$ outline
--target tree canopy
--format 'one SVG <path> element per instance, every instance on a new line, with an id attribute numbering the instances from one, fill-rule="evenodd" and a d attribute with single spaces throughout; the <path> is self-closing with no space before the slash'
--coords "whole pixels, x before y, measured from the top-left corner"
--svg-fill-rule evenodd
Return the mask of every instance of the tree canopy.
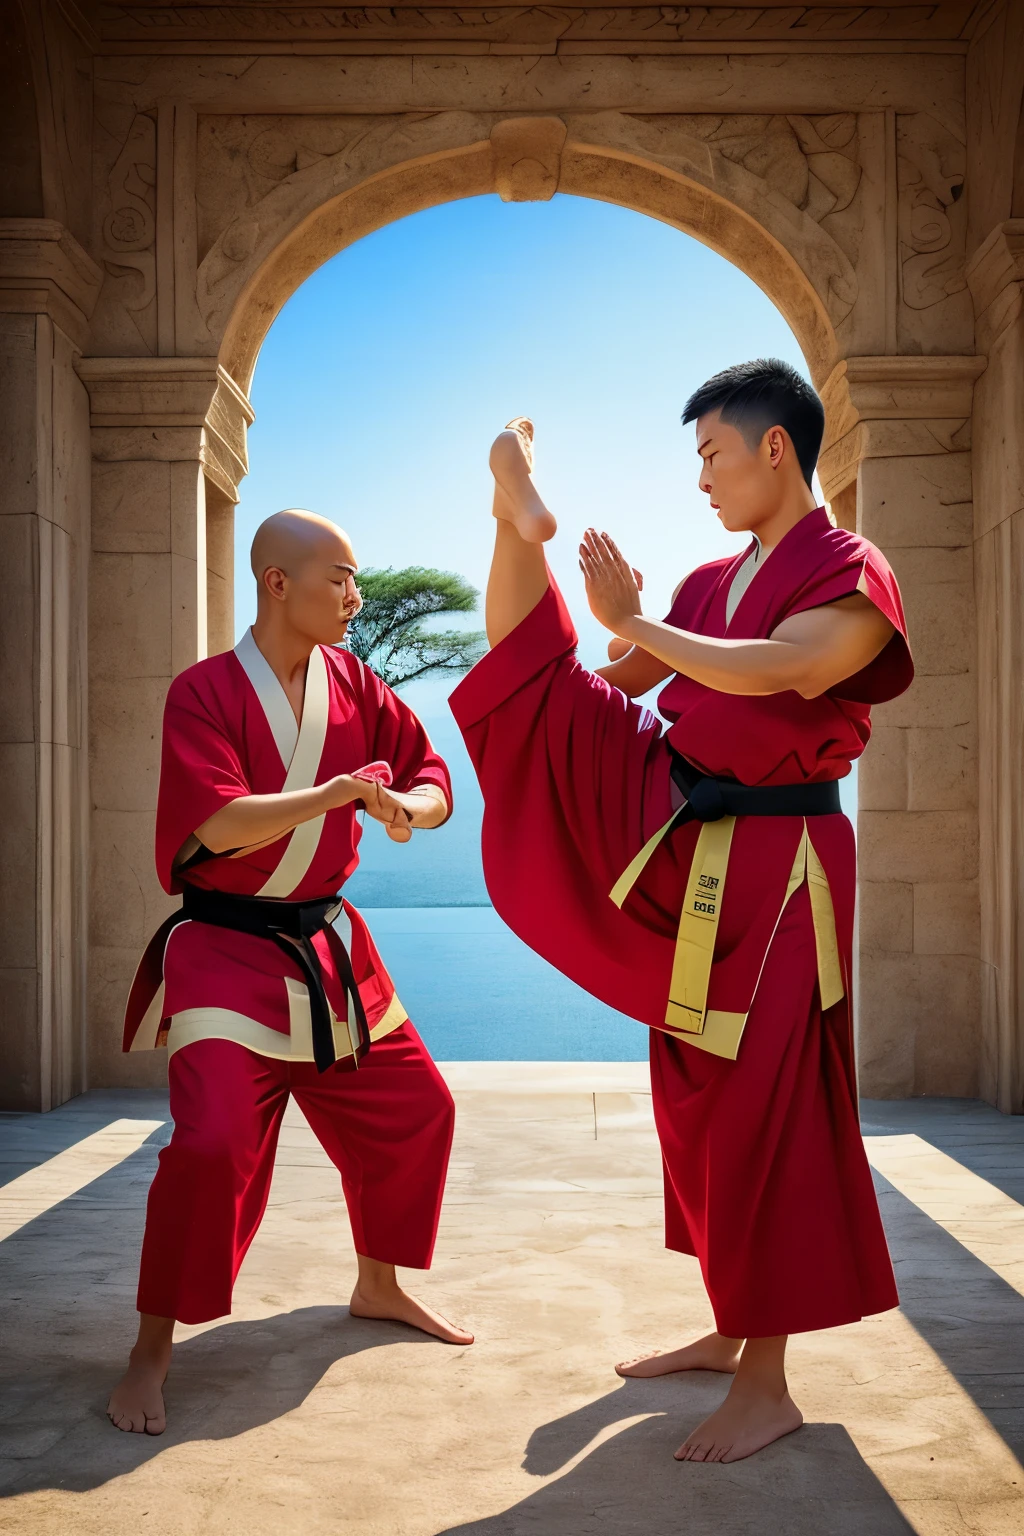
<path id="1" fill-rule="evenodd" d="M 457 573 L 416 566 L 403 569 L 363 569 L 356 578 L 363 598 L 363 607 L 348 629 L 348 646 L 393 689 L 430 673 L 467 671 L 487 649 L 485 633 L 432 629 L 424 622 L 433 616 L 476 611 L 479 592 Z"/>

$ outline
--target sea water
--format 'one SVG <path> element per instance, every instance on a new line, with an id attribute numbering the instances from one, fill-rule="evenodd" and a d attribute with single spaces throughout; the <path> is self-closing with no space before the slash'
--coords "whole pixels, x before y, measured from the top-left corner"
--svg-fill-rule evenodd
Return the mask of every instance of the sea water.
<path id="1" fill-rule="evenodd" d="M 606 1006 L 560 974 L 513 935 L 490 905 L 479 854 L 483 804 L 472 766 L 446 701 L 451 684 L 442 681 L 413 684 L 402 695 L 424 722 L 436 748 L 447 761 L 452 777 L 456 813 L 444 827 L 415 834 L 407 845 L 390 842 L 381 826 L 367 819 L 360 846 L 361 864 L 344 892 L 364 914 L 404 1005 L 437 1060 L 492 1060 L 633 1061 L 647 1058 L 647 1028 Z M 841 780 L 841 795 L 847 814 L 855 815 L 856 779 Z"/>

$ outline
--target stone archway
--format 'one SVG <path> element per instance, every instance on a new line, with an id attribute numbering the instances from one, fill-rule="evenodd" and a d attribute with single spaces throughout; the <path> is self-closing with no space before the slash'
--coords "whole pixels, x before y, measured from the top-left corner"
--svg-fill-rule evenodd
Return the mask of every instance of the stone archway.
<path id="1" fill-rule="evenodd" d="M 880 712 L 861 776 L 861 1027 L 864 1089 L 880 1094 L 981 1092 L 1008 1111 L 1024 1108 L 1021 984 L 1020 521 L 1024 515 L 1019 420 L 1023 44 L 1009 0 L 907 6 L 544 7 L 281 5 L 69 6 L 59 0 L 19 0 L 4 59 L 7 178 L 0 189 L 0 404 L 10 458 L 0 485 L 12 601 L 0 611 L 5 708 L 0 777 L 5 803 L 0 888 L 3 1084 L 9 1107 L 47 1107 L 93 1084 L 156 1081 L 160 1063 L 121 1060 L 115 1039 L 126 980 L 142 937 L 167 906 L 152 880 L 151 841 L 160 713 L 169 678 L 204 651 L 230 642 L 231 511 L 245 467 L 248 376 L 261 339 L 290 283 L 364 230 L 430 203 L 498 188 L 505 197 L 549 197 L 556 188 L 623 203 L 682 228 L 737 263 L 764 287 L 797 333 L 829 413 L 822 479 L 838 517 L 880 543 L 898 569 L 915 638 L 919 679 L 908 698 Z"/>
<path id="2" fill-rule="evenodd" d="M 970 578 L 962 557 L 969 490 L 937 540 L 933 517 L 950 484 L 967 484 L 970 462 L 964 434 L 978 362 L 973 356 L 885 356 L 885 273 L 867 212 L 880 198 L 886 170 L 870 130 L 853 113 L 771 120 L 767 156 L 762 119 L 604 112 L 528 117 L 459 112 L 362 118 L 227 118 L 174 130 L 182 157 L 195 168 L 194 242 L 175 267 L 176 346 L 191 357 L 83 360 L 79 370 L 91 393 L 100 506 L 141 493 L 151 508 L 163 507 L 173 535 L 162 575 L 172 597 L 160 671 L 130 686 L 130 703 L 107 711 L 91 769 L 103 809 L 94 819 L 93 870 L 100 918 L 94 918 L 94 1060 L 103 1081 L 139 1081 L 160 1065 L 117 1056 L 114 1025 L 132 951 L 165 908 L 150 874 L 147 807 L 156 798 L 154 741 L 167 680 L 193 658 L 230 644 L 230 515 L 246 465 L 247 391 L 263 337 L 287 297 L 321 263 L 376 227 L 437 203 L 498 190 L 506 200 L 549 199 L 556 190 L 612 201 L 663 220 L 710 245 L 756 280 L 792 325 L 826 404 L 829 434 L 821 475 L 838 516 L 887 549 L 904 585 L 925 674 L 913 699 L 880 712 L 878 739 L 862 769 L 861 1041 L 865 1088 L 873 1093 L 976 1092 L 977 961 L 959 953 L 953 925 L 975 921 L 977 890 L 968 873 L 975 717 L 961 648 L 972 624 Z M 137 645 L 146 621 L 146 593 L 121 606 L 120 637 Z M 145 892 L 131 946 L 111 944 L 102 930 L 123 934 L 125 905 L 139 888 Z M 958 626 L 953 640 L 934 637 L 939 613 Z M 110 634 L 99 638 L 109 668 Z"/>

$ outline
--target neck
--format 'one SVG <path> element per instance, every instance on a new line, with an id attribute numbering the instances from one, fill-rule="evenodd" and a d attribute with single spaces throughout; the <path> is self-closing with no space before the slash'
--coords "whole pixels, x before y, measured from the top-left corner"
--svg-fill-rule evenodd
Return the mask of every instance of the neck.
<path id="1" fill-rule="evenodd" d="M 802 480 L 800 486 L 784 497 L 780 506 L 751 532 L 760 544 L 758 558 L 759 562 L 768 556 L 792 528 L 817 506 L 813 493 Z"/>
<path id="2" fill-rule="evenodd" d="M 279 619 L 276 613 L 260 610 L 252 628 L 253 637 L 260 651 L 285 689 L 303 684 L 309 659 L 315 643 Z"/>

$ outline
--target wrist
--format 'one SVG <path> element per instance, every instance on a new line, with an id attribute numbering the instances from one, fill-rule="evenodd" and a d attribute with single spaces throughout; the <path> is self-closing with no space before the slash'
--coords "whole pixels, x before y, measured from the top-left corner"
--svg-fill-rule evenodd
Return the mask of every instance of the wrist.
<path id="1" fill-rule="evenodd" d="M 615 626 L 614 633 L 621 639 L 633 641 L 638 625 L 642 625 L 643 619 L 643 614 L 632 613 L 623 617 Z"/>
<path id="2" fill-rule="evenodd" d="M 321 788 L 321 792 L 325 810 L 340 808 L 363 796 L 371 787 L 367 784 L 363 784 L 348 774 L 342 774 L 326 782 Z"/>

